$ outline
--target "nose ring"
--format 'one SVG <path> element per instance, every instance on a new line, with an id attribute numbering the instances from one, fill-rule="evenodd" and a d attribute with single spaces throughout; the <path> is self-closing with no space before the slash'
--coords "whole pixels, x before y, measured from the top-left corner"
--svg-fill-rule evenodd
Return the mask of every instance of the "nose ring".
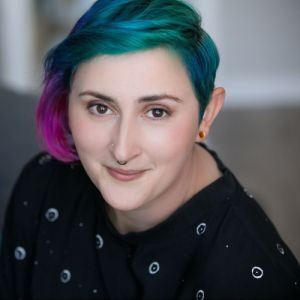
<path id="1" fill-rule="evenodd" d="M 117 163 L 120 165 L 126 165 L 127 163 L 127 161 L 123 161 L 117 160 Z"/>
<path id="2" fill-rule="evenodd" d="M 126 165 L 127 163 L 127 161 L 124 161 L 116 160 L 119 165 Z M 114 147 L 114 143 L 111 143 L 110 147 L 111 146 L 112 149 Z"/>

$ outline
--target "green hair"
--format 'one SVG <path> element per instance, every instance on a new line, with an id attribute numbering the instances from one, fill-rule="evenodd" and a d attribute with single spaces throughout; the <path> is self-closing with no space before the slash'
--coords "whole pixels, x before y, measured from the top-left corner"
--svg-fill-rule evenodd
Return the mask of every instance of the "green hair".
<path id="1" fill-rule="evenodd" d="M 37 125 L 49 152 L 57 158 L 64 161 L 72 161 L 79 158 L 70 144 L 70 133 L 67 123 L 67 98 L 73 74 L 81 63 L 99 55 L 115 55 L 151 49 L 158 47 L 164 47 L 177 55 L 187 70 L 195 95 L 199 102 L 200 109 L 199 114 L 201 119 L 213 91 L 216 72 L 219 64 L 219 56 L 215 44 L 208 34 L 201 28 L 201 17 L 191 4 L 182 0 L 98 0 L 91 7 L 78 21 L 67 37 L 60 43 L 48 52 L 44 65 L 45 71 L 44 86 L 37 112 Z"/>

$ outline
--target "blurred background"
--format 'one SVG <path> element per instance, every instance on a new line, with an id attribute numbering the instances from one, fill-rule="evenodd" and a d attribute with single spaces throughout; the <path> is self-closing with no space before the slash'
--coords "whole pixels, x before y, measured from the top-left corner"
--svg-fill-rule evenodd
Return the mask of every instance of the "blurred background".
<path id="1" fill-rule="evenodd" d="M 216 121 L 207 142 L 210 147 L 216 150 L 227 165 L 235 173 L 242 183 L 255 197 L 274 223 L 282 237 L 300 261 L 300 181 L 298 175 L 300 164 L 300 125 L 300 40 L 299 36 L 300 24 L 300 0 L 225 0 L 189 0 L 203 16 L 203 26 L 214 39 L 220 51 L 221 63 L 217 78 L 217 85 L 225 87 L 227 92 L 225 107 Z M 75 21 L 94 1 L 85 0 L 0 0 L 0 134 L 2 139 L 0 150 L 0 229 L 2 225 L 5 208 L 14 183 L 22 167 L 39 149 L 35 136 L 34 121 L 34 113 L 42 83 L 42 62 L 47 49 L 61 40 L 70 29 Z"/>

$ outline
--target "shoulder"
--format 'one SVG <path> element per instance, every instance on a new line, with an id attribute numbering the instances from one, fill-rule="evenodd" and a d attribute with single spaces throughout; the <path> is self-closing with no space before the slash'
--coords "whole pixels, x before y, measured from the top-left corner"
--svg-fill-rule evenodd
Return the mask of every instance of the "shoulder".
<path id="1" fill-rule="evenodd" d="M 228 172 L 228 176 L 236 183 L 234 189 L 226 198 L 225 202 L 221 201 L 224 205 L 220 208 L 221 212 L 215 210 L 211 219 L 210 234 L 207 230 L 207 254 L 203 257 L 203 249 L 199 249 L 196 265 L 198 266 L 199 278 L 207 295 L 217 299 L 296 299 L 300 299 L 300 268 L 296 258 L 282 239 L 275 227 L 256 200 L 244 190 L 232 174 Z"/>
<path id="2" fill-rule="evenodd" d="M 73 170 L 77 168 L 81 167 L 81 164 L 76 162 L 74 163 L 66 163 L 59 161 L 46 152 L 41 152 L 36 155 L 26 163 L 21 172 L 16 182 L 13 190 L 13 194 L 17 193 L 21 190 L 26 196 L 27 191 L 31 193 L 38 190 L 46 185 L 53 179 L 59 180 L 65 177 L 63 176 L 69 174 L 74 174 Z"/>
<path id="3" fill-rule="evenodd" d="M 32 187 L 35 186 L 37 187 L 40 186 L 40 183 L 47 180 L 51 177 L 51 173 L 56 166 L 57 162 L 58 161 L 54 160 L 50 154 L 42 152 L 36 155 L 28 161 L 22 169 L 13 189 L 13 196 L 20 193 L 20 192 L 25 193 L 24 197 L 25 199 L 28 190 L 32 191 Z"/>
<path id="4" fill-rule="evenodd" d="M 234 256 L 236 274 L 239 281 L 239 286 L 244 287 L 253 292 L 253 296 L 259 292 L 267 297 L 270 293 L 271 287 L 275 298 L 280 295 L 288 298 L 300 294 L 300 267 L 295 257 L 287 245 L 283 240 L 272 222 L 262 208 L 250 193 L 249 193 L 239 185 L 233 195 L 232 204 L 227 220 L 227 224 L 224 236 L 228 246 L 228 251 Z"/>
<path id="5" fill-rule="evenodd" d="M 51 177 L 51 174 L 55 169 L 61 172 L 65 171 L 69 171 L 73 169 L 81 163 L 74 162 L 76 163 L 66 163 L 59 161 L 52 156 L 46 152 L 40 152 L 33 157 L 26 163 L 21 172 L 17 181 L 16 185 L 23 181 L 28 181 L 33 178 L 42 179 Z M 44 175 L 41 178 L 40 175 Z"/>
<path id="6" fill-rule="evenodd" d="M 14 186 L 5 214 L 4 226 L 1 234 L 0 261 L 0 295 L 4 294 L 5 299 L 17 298 L 14 293 L 24 293 L 21 291 L 27 291 L 30 284 L 30 274 L 32 270 L 33 262 L 35 255 L 38 236 L 41 230 L 43 221 L 45 217 L 49 219 L 54 217 L 53 216 L 50 204 L 56 196 L 58 191 L 62 190 L 61 187 L 66 185 L 66 180 L 70 186 L 78 176 L 72 169 L 71 165 L 60 162 L 55 159 L 46 153 L 39 153 L 30 160 L 23 168 Z M 76 185 L 73 184 L 73 189 L 76 190 Z"/>
<path id="7" fill-rule="evenodd" d="M 260 253 L 267 255 L 274 265 L 282 263 L 291 263 L 295 266 L 297 266 L 297 271 L 299 271 L 299 265 L 295 257 L 281 237 L 278 231 L 266 213 L 251 193 L 249 193 L 246 189 L 238 188 L 233 200 L 232 211 L 232 216 L 240 226 L 240 230 L 253 244 L 256 248 L 260 250 Z"/>
<path id="8" fill-rule="evenodd" d="M 62 178 L 64 173 L 68 172 L 70 168 L 70 164 L 66 164 L 59 161 L 54 158 L 49 154 L 45 152 L 42 152 L 37 154 L 28 161 L 25 165 L 21 171 L 19 176 L 17 179 L 13 189 L 11 197 L 10 202 L 17 202 L 16 204 L 22 204 L 26 206 L 30 202 L 36 197 L 40 198 L 41 195 L 46 192 L 47 186 L 51 180 L 56 179 Z"/>
<path id="9" fill-rule="evenodd" d="M 37 235 L 41 228 L 45 218 L 52 222 L 51 218 L 55 217 L 56 209 L 53 209 L 53 203 L 55 202 L 62 207 L 71 210 L 74 205 L 74 197 L 69 197 L 69 193 L 78 194 L 79 182 L 86 183 L 86 181 L 81 179 L 87 177 L 83 171 L 81 164 L 68 164 L 58 161 L 47 153 L 43 152 L 36 155 L 24 166 L 15 184 L 5 212 L 4 222 L 1 245 L 5 248 L 10 248 L 9 253 L 13 253 L 13 249 L 17 249 L 16 246 L 21 246 L 27 249 L 28 255 L 33 251 L 33 246 L 36 241 Z"/>
<path id="10" fill-rule="evenodd" d="M 73 185 L 71 182 L 75 180 L 77 174 L 73 170 L 76 166 L 76 164 L 68 164 L 58 161 L 49 154 L 45 152 L 41 152 L 34 156 L 23 168 L 15 184 L 10 198 L 8 204 L 5 216 L 5 221 L 4 226 L 17 226 L 19 231 L 25 232 L 23 231 L 30 232 L 32 224 L 39 222 L 40 214 L 46 200 L 49 196 L 49 192 L 60 188 L 68 180 L 69 185 Z"/>

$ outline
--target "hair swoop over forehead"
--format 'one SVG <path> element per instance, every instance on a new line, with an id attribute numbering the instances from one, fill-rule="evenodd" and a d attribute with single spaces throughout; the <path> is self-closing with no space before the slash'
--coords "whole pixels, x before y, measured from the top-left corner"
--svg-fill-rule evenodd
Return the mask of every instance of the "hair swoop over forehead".
<path id="1" fill-rule="evenodd" d="M 217 49 L 211 38 L 201 27 L 201 17 L 191 5 L 182 0 L 98 0 L 91 7 L 77 22 L 67 37 L 48 52 L 44 65 L 44 82 L 43 89 L 37 109 L 36 117 L 38 133 L 48 152 L 60 161 L 69 162 L 79 160 L 72 141 L 72 137 L 68 125 L 68 96 L 73 75 L 80 64 L 98 55 L 117 55 L 132 52 L 146 50 L 157 47 L 163 47 L 175 53 L 182 62 L 186 69 L 196 97 L 200 104 L 200 118 L 202 116 L 214 87 L 215 77 L 219 62 L 219 57 Z"/>

